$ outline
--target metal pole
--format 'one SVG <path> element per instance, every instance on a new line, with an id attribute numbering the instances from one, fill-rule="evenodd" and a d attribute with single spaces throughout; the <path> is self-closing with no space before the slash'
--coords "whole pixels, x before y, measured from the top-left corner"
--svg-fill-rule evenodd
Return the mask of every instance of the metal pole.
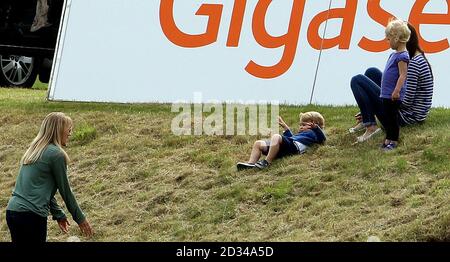
<path id="1" fill-rule="evenodd" d="M 323 33 L 321 45 L 318 60 L 315 75 L 313 83 L 313 85 L 310 100 L 309 104 L 312 104 L 312 102 L 314 94 L 317 81 L 319 66 L 320 65 L 323 48 L 324 41 L 327 29 L 328 22 L 330 15 L 331 8 L 333 0 L 330 0 L 329 2 L 328 15 L 327 19 L 325 23 L 325 27 Z"/>

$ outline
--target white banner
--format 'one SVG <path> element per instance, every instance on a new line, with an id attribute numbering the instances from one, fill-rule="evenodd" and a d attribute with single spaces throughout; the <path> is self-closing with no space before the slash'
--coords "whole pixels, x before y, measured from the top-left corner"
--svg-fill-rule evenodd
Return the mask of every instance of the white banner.
<path id="1" fill-rule="evenodd" d="M 448 37 L 450 33 L 449 0 L 331 0 L 101 0 L 67 0 L 49 91 L 49 100 L 113 102 L 122 102 L 126 103 L 192 101 L 194 92 L 201 92 L 204 100 L 235 101 L 276 101 L 289 104 L 305 104 L 310 103 L 339 105 L 355 104 L 349 85 L 351 77 L 373 66 L 383 69 L 389 55 L 388 45 L 384 38 L 384 23 L 392 16 L 411 21 L 418 28 L 435 76 L 435 92 L 433 106 L 450 106 L 449 71 L 450 54 Z"/>

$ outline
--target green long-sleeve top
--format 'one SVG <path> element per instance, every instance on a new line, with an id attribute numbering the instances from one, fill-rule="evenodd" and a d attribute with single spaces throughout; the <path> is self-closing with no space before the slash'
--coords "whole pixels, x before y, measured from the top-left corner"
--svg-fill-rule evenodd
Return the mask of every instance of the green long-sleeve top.
<path id="1" fill-rule="evenodd" d="M 51 212 L 54 220 L 59 220 L 66 217 L 64 212 L 58 204 L 54 196 L 57 190 L 58 190 L 74 220 L 79 224 L 85 220 L 85 216 L 79 206 L 70 187 L 67 175 L 67 167 L 64 155 L 57 146 L 50 144 L 44 151 L 38 161 L 32 164 L 21 166 L 12 195 L 7 207 L 7 210 L 19 212 L 24 212 L 31 211 L 43 217 L 48 217 Z"/>

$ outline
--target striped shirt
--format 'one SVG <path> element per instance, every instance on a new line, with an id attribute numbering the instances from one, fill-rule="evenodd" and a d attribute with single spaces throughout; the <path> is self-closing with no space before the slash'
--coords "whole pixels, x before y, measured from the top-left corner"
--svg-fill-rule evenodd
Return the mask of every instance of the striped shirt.
<path id="1" fill-rule="evenodd" d="M 405 96 L 399 111 L 400 116 L 407 125 L 423 122 L 427 117 L 432 104 L 433 88 L 434 84 L 432 72 L 424 56 L 421 54 L 412 58 L 409 63 L 408 66 L 406 85 L 406 91 Z"/>

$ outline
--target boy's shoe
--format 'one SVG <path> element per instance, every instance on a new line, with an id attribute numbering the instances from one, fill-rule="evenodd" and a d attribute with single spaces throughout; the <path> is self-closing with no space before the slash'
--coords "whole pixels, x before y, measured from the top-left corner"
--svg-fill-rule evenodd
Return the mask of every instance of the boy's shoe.
<path id="1" fill-rule="evenodd" d="M 381 132 L 382 130 L 381 128 L 377 128 L 375 131 L 367 135 L 366 136 L 366 132 L 364 135 L 357 137 L 357 142 L 361 143 L 364 142 L 368 140 L 375 135 Z"/>
<path id="2" fill-rule="evenodd" d="M 237 163 L 237 170 L 239 171 L 249 169 L 255 168 L 255 164 L 247 163 L 246 163 L 241 162 Z"/>
<path id="3" fill-rule="evenodd" d="M 261 160 L 259 161 L 255 164 L 256 167 L 260 169 L 264 169 L 270 166 L 270 162 L 269 164 L 267 160 Z"/>
<path id="4" fill-rule="evenodd" d="M 349 129 L 349 133 L 354 133 L 364 130 L 365 128 L 364 124 L 361 122 L 359 123 L 355 126 Z"/>
<path id="5" fill-rule="evenodd" d="M 383 150 L 386 152 L 394 150 L 396 147 L 397 149 L 397 144 L 391 143 L 390 143 L 384 147 Z"/>

